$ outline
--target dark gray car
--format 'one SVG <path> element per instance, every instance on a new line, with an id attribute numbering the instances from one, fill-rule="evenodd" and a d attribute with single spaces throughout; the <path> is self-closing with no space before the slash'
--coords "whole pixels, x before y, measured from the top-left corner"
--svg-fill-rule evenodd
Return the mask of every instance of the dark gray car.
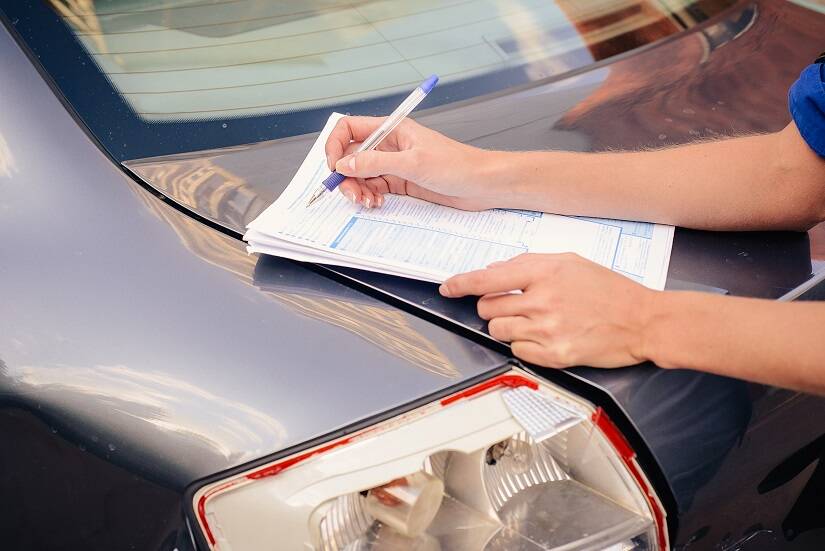
<path id="1" fill-rule="evenodd" d="M 825 9 L 817 2 L 662 1 L 544 2 L 451 1 L 443 3 L 227 0 L 0 1 L 0 467 L 0 523 L 4 549 L 634 549 L 820 549 L 825 535 L 824 401 L 820 398 L 706 374 L 645 365 L 619 370 L 546 370 L 517 362 L 507 346 L 490 338 L 472 300 L 444 300 L 430 283 L 246 254 L 242 229 L 284 189 L 331 111 L 385 115 L 420 74 L 439 73 L 443 81 L 422 106 L 416 119 L 457 139 L 486 148 L 598 150 L 656 147 L 744 133 L 776 131 L 789 122 L 785 92 L 801 70 L 825 47 Z M 819 228 L 803 233 L 712 233 L 677 229 L 667 287 L 784 300 L 817 299 L 825 294 L 825 240 Z"/>

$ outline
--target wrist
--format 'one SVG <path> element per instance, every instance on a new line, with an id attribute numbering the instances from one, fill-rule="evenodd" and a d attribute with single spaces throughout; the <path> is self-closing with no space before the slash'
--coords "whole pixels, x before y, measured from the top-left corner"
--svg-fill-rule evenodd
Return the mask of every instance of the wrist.
<path id="1" fill-rule="evenodd" d="M 679 368 L 696 369 L 701 363 L 697 342 L 705 342 L 709 335 L 705 330 L 711 321 L 718 316 L 720 310 L 717 297 L 704 293 L 688 291 L 656 291 L 648 303 L 641 343 L 643 358 L 662 368 Z"/>
<path id="2" fill-rule="evenodd" d="M 477 149 L 478 155 L 474 160 L 474 167 L 472 171 L 475 189 L 481 198 L 490 202 L 497 208 L 529 208 L 530 203 L 526 198 L 524 184 L 527 179 L 523 177 L 522 171 L 526 165 L 523 152 L 493 151 Z"/>
<path id="3" fill-rule="evenodd" d="M 541 210 L 547 212 L 560 212 L 549 209 L 548 205 L 558 208 L 553 182 L 557 180 L 560 172 L 570 165 L 570 153 L 549 151 L 540 152 L 484 151 L 485 155 L 478 165 L 478 181 L 483 185 L 486 195 L 497 200 L 497 207 L 532 210 Z"/>
<path id="4" fill-rule="evenodd" d="M 637 360 L 641 361 L 650 361 L 663 368 L 673 367 L 667 360 L 666 353 L 668 340 L 666 336 L 670 313 L 674 310 L 672 303 L 673 292 L 647 290 L 646 300 L 643 301 L 641 310 L 642 316 L 638 338 Z"/>

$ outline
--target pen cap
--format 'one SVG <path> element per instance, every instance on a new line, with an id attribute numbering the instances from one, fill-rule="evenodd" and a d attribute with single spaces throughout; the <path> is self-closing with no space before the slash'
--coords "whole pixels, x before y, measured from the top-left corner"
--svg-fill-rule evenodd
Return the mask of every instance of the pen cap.
<path id="1" fill-rule="evenodd" d="M 331 192 L 335 190 L 347 177 L 337 172 L 333 171 L 322 183 L 327 190 Z"/>
<path id="2" fill-rule="evenodd" d="M 431 75 L 422 83 L 420 87 L 425 93 L 429 93 L 433 89 L 437 83 L 439 79 L 437 75 Z"/>

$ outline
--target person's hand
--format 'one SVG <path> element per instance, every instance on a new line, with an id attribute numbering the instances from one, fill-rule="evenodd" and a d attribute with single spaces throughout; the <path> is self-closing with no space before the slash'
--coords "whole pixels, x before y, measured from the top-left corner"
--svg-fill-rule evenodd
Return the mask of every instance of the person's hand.
<path id="1" fill-rule="evenodd" d="M 470 295 L 481 296 L 477 306 L 480 317 L 489 321 L 489 334 L 498 340 L 510 342 L 514 355 L 528 362 L 542 366 L 559 368 L 580 365 L 599 367 L 617 367 L 635 364 L 645 360 L 644 333 L 651 304 L 657 293 L 623 276 L 577 255 L 569 254 L 525 254 L 504 262 L 495 263 L 486 269 L 453 276 L 440 287 L 441 295 L 454 298 Z"/>
<path id="2" fill-rule="evenodd" d="M 478 167 L 486 152 L 456 141 L 407 119 L 400 123 L 375 150 L 353 154 L 363 140 L 383 122 L 384 118 L 347 116 L 339 120 L 328 138 L 325 148 L 328 167 L 348 177 L 338 188 L 350 200 L 369 208 L 382 206 L 385 193 L 406 195 L 465 210 L 481 210 L 494 207 L 493 193 L 484 194 L 485 187 L 478 177 Z"/>

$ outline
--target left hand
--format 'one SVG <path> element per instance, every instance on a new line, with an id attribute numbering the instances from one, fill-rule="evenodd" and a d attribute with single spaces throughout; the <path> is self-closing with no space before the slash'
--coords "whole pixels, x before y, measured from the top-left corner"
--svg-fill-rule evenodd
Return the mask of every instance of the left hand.
<path id="1" fill-rule="evenodd" d="M 510 342 L 514 355 L 528 362 L 547 367 L 561 368 L 577 365 L 588 365 L 596 367 L 617 367 L 636 364 L 646 359 L 644 351 L 644 333 L 651 304 L 657 293 L 619 274 L 574 254 L 524 254 L 505 262 L 496 263 L 485 269 L 453 276 L 440 287 L 441 295 L 454 298 L 470 295 L 481 296 L 477 306 L 480 317 L 489 321 L 489 332 L 495 339 Z M 520 289 L 521 294 L 509 293 Z"/>

